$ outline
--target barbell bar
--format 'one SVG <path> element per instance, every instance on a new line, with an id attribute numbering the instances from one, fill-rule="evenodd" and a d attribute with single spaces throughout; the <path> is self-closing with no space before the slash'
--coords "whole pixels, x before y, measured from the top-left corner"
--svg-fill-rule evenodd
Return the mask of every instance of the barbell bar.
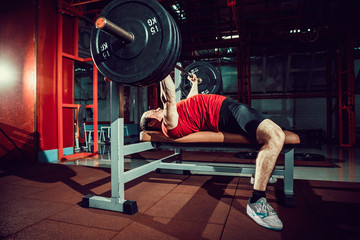
<path id="1" fill-rule="evenodd" d="M 100 29 L 106 32 L 107 32 L 113 36 L 118 38 L 122 40 L 126 43 L 128 44 L 132 42 L 134 38 L 134 36 L 133 34 L 126 31 L 122 28 L 118 26 L 110 21 L 103 17 L 99 17 L 96 21 L 95 24 L 96 28 Z"/>

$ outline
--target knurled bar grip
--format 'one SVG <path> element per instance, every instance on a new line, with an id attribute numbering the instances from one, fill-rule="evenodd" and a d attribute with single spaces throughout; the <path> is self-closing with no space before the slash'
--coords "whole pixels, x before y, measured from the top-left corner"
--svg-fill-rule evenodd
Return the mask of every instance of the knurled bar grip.
<path id="1" fill-rule="evenodd" d="M 110 34 L 115 37 L 117 37 L 124 41 L 126 43 L 130 43 L 132 42 L 134 38 L 133 34 L 128 32 L 122 28 L 113 23 L 107 19 L 103 17 L 99 17 L 96 21 L 95 26 L 96 24 L 96 28 L 100 29 Z M 176 68 L 185 74 L 191 77 L 192 77 L 192 74 L 187 71 L 183 68 L 177 65 L 175 65 L 175 69 Z"/>
<path id="2" fill-rule="evenodd" d="M 122 28 L 113 23 L 107 19 L 103 17 L 99 17 L 96 21 L 95 26 L 96 24 L 96 28 L 100 29 L 110 34 L 115 37 L 117 37 L 124 41 L 126 43 L 130 43 L 132 42 L 134 38 L 133 34 L 128 32 Z"/>

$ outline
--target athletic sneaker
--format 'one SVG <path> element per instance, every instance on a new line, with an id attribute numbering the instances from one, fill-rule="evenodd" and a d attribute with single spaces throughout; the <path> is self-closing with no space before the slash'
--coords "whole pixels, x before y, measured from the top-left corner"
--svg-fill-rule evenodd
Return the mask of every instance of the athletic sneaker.
<path id="1" fill-rule="evenodd" d="M 267 201 L 265 197 L 261 198 L 256 202 L 251 204 L 249 200 L 247 207 L 247 214 L 258 224 L 266 228 L 274 230 L 281 230 L 283 227 L 283 225 L 277 214 Z"/>
<path id="2" fill-rule="evenodd" d="M 272 184 L 277 182 L 277 178 L 272 176 L 271 176 L 269 180 L 269 183 Z M 252 183 L 250 184 L 254 184 L 254 175 L 252 175 L 251 178 L 250 182 Z"/>

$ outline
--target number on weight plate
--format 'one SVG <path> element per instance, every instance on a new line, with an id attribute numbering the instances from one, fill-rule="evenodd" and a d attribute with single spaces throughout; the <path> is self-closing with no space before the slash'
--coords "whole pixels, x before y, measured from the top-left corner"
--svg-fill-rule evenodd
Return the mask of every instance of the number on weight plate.
<path id="1" fill-rule="evenodd" d="M 108 48 L 108 44 L 109 43 L 105 42 L 104 43 L 100 45 L 100 50 L 101 54 L 105 60 L 110 56 L 110 52 L 108 50 L 109 46 Z"/>
<path id="2" fill-rule="evenodd" d="M 157 23 L 157 19 L 154 17 L 147 20 L 147 21 L 149 28 L 150 26 L 150 31 L 153 36 L 155 34 L 160 31 L 159 30 Z"/>

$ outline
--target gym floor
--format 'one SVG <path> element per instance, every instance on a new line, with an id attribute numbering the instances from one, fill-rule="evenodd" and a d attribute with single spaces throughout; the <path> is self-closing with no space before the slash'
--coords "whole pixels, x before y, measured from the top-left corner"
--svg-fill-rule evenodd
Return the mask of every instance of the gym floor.
<path id="1" fill-rule="evenodd" d="M 295 182 L 294 189 L 297 200 L 296 208 L 287 208 L 283 206 L 281 195 L 282 180 L 268 186 L 267 197 L 284 223 L 284 229 L 280 232 L 264 229 L 253 222 L 246 214 L 246 203 L 251 194 L 252 186 L 249 182 L 249 177 L 214 176 L 208 175 L 183 175 L 150 173 L 126 184 L 125 199 L 137 201 L 139 212 L 131 216 L 120 213 L 96 209 L 81 208 L 82 195 L 91 194 L 110 196 L 110 172 L 108 155 L 102 155 L 97 159 L 78 160 L 67 164 L 37 164 L 18 161 L 1 161 L 0 166 L 0 239 L 7 239 L 360 239 L 360 165 L 360 148 L 345 149 L 329 146 L 314 149 L 297 148 L 296 153 L 306 152 L 325 155 L 328 163 L 327 167 L 295 166 Z M 132 160 L 127 161 L 127 167 L 134 167 L 144 160 Z"/>

